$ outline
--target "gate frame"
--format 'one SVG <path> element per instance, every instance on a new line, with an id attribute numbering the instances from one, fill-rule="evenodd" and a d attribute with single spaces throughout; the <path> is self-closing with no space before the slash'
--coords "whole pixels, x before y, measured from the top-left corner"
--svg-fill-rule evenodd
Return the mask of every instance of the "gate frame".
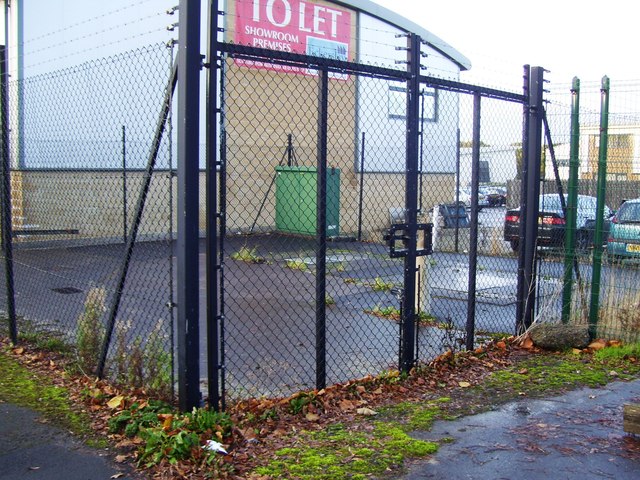
<path id="1" fill-rule="evenodd" d="M 326 168 L 326 108 L 325 104 L 328 72 L 335 72 L 407 82 L 407 156 L 405 206 L 405 219 L 407 223 L 406 247 L 408 251 L 405 260 L 401 335 L 400 370 L 407 373 L 416 365 L 416 270 L 419 163 L 420 116 L 419 105 L 419 89 L 423 84 L 448 91 L 474 95 L 478 102 L 483 97 L 522 104 L 525 111 L 530 108 L 530 97 L 527 93 L 521 94 L 467 84 L 462 82 L 420 75 L 420 36 L 408 33 L 408 69 L 404 71 L 344 61 L 224 42 L 217 39 L 219 16 L 225 13 L 218 10 L 218 0 L 211 0 L 209 18 L 209 65 L 207 115 L 207 207 L 207 286 L 208 364 L 209 404 L 213 409 L 224 408 L 225 375 L 224 354 L 224 276 L 222 242 L 221 238 L 225 233 L 224 205 L 216 205 L 215 198 L 219 194 L 224 199 L 225 180 L 216 176 L 224 174 L 224 125 L 220 129 L 210 120 L 216 117 L 211 111 L 224 113 L 224 104 L 216 105 L 223 87 L 215 81 L 219 71 L 222 84 L 224 56 L 318 70 L 320 78 L 319 95 L 320 102 L 318 156 L 318 169 Z M 326 387 L 326 330 L 324 297 L 325 281 L 326 225 L 319 221 L 316 238 L 318 242 L 316 284 L 316 387 L 320 389 Z M 475 281 L 470 284 L 467 318 L 467 348 L 472 348 L 475 317 Z M 321 219 L 326 200 L 326 187 L 323 183 L 324 175 L 318 176 L 318 214 Z M 222 160 L 216 164 L 217 172 L 212 168 L 215 155 Z M 217 227 L 209 223 L 212 216 L 218 219 Z M 479 136 L 479 105 L 477 106 L 478 130 L 474 138 Z M 477 228 L 477 211 L 474 220 Z"/>

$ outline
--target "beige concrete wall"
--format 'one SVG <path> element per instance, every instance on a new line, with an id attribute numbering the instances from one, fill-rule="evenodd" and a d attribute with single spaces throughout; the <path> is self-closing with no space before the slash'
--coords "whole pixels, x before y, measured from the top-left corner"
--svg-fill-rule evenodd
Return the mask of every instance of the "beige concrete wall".
<path id="1" fill-rule="evenodd" d="M 27 239 L 31 241 L 69 238 L 74 239 L 94 239 L 120 241 L 123 235 L 123 181 L 121 172 L 58 172 L 25 171 L 12 173 L 19 180 L 21 188 L 14 188 L 13 192 L 21 205 L 21 216 L 14 216 L 14 228 L 48 230 L 77 229 L 79 234 L 70 236 L 61 235 L 18 237 L 19 242 Z M 363 231 L 370 240 L 380 240 L 382 231 L 389 227 L 389 208 L 403 208 L 405 200 L 405 177 L 401 174 L 366 174 L 364 178 L 363 213 Z M 168 235 L 171 218 L 175 235 L 177 225 L 177 185 L 175 176 L 173 182 L 172 212 L 169 207 L 171 194 L 168 172 L 157 172 L 152 179 L 139 232 L 141 238 L 163 238 Z M 247 231 L 256 218 L 260 204 L 265 197 L 259 195 L 267 189 L 272 177 L 265 174 L 260 183 L 262 190 L 255 189 L 253 194 L 247 195 L 250 184 L 259 184 L 252 177 L 240 176 L 234 181 L 247 186 L 245 191 L 230 187 L 227 196 L 228 210 L 235 213 L 228 218 L 228 231 Z M 353 166 L 341 178 L 341 205 L 340 214 L 341 232 L 345 235 L 355 235 L 358 229 L 359 177 L 353 173 Z M 446 175 L 424 175 L 423 200 L 425 210 L 430 210 L 434 204 L 450 201 L 454 186 L 454 177 Z M 128 231 L 132 221 L 143 178 L 143 172 L 127 172 Z M 266 207 L 257 224 L 259 230 L 271 231 L 275 229 L 274 209 L 275 199 L 275 187 L 267 197 Z M 205 173 L 200 173 L 200 231 L 205 230 Z"/>

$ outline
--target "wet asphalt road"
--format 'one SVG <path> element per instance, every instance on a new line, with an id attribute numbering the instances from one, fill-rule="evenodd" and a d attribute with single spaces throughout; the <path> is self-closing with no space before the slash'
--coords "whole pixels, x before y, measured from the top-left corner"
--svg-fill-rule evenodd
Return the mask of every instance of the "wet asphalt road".
<path id="1" fill-rule="evenodd" d="M 552 479 L 575 480 L 600 479 L 630 480 L 640 478 L 640 436 L 626 434 L 623 430 L 623 407 L 625 403 L 640 402 L 640 379 L 632 382 L 615 382 L 602 389 L 584 389 L 548 399 L 538 400 L 523 399 L 506 405 L 497 410 L 448 422 L 444 421 L 436 423 L 430 432 L 414 432 L 414 437 L 431 440 L 451 438 L 454 442 L 442 444 L 438 452 L 426 463 L 414 464 L 402 480 L 441 479 L 487 480 L 492 479 Z"/>
<path id="2" fill-rule="evenodd" d="M 10 404 L 0 403 L 0 477 L 4 480 L 82 480 L 118 478 L 122 480 L 130 480 L 143 478 L 132 472 L 128 467 L 116 464 L 108 455 L 106 451 L 101 451 L 87 447 L 69 433 L 48 423 L 38 414 L 31 410 Z"/>

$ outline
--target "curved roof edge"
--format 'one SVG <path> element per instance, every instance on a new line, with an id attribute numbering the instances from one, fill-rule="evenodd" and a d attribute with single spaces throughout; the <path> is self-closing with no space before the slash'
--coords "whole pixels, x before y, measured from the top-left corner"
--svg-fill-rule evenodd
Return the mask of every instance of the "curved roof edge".
<path id="1" fill-rule="evenodd" d="M 469 70 L 471 67 L 471 61 L 443 40 L 414 22 L 380 5 L 368 0 L 327 0 L 333 3 L 340 4 L 354 9 L 378 18 L 399 28 L 418 35 L 431 47 L 439 51 L 458 65 L 463 70 Z"/>

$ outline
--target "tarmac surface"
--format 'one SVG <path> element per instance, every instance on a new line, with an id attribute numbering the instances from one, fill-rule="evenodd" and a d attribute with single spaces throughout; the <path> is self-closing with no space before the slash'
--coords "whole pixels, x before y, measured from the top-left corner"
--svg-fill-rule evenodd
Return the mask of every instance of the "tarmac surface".
<path id="1" fill-rule="evenodd" d="M 99 450 L 88 447 L 68 432 L 47 422 L 40 414 L 29 409 L 6 403 L 0 403 L 0 479 L 5 480 L 107 480 L 112 479 L 131 480 L 141 478 L 127 470 L 126 466 L 116 464 L 104 450 Z"/>
<path id="2" fill-rule="evenodd" d="M 560 396 L 539 400 L 523 399 L 505 405 L 493 411 L 448 422 L 437 422 L 429 432 L 414 432 L 413 437 L 429 440 L 452 439 L 451 443 L 442 444 L 438 452 L 426 462 L 413 464 L 406 476 L 399 477 L 405 480 L 434 479 L 486 480 L 491 479 L 552 479 L 575 480 L 601 479 L 631 480 L 640 478 L 640 437 L 623 432 L 623 404 L 640 402 L 640 379 L 632 382 L 614 382 L 603 388 L 577 390 Z"/>

